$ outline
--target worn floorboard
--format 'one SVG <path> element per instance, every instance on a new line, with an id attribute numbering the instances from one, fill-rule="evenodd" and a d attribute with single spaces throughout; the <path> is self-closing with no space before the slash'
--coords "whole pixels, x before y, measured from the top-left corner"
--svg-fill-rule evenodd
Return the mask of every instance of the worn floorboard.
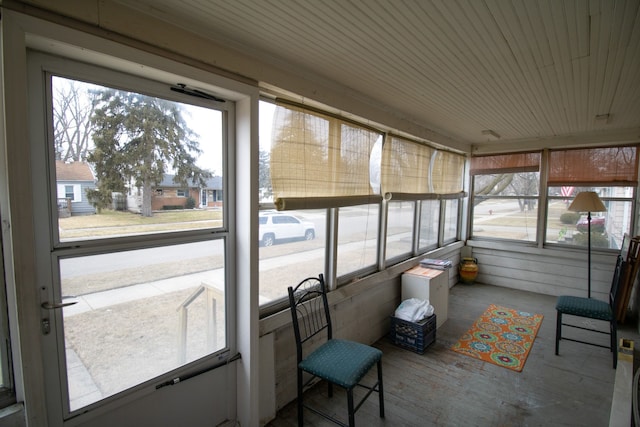
<path id="1" fill-rule="evenodd" d="M 421 355 L 396 347 L 384 338 L 373 344 L 384 352 L 383 365 L 386 418 L 380 419 L 377 395 L 372 394 L 356 414 L 356 425 L 364 426 L 608 426 L 615 374 L 611 354 L 607 349 L 566 341 L 560 342 L 560 355 L 555 357 L 555 297 L 486 285 L 470 285 L 457 285 L 451 289 L 449 301 L 449 318 L 437 332 L 436 342 Z M 449 349 L 483 312 L 490 303 L 544 315 L 544 319 L 523 370 L 519 373 L 453 352 Z M 326 384 L 320 383 L 305 393 L 305 400 L 346 421 L 346 395 L 338 388 L 334 388 L 334 397 L 328 400 Z M 288 427 L 297 425 L 296 405 L 292 402 L 280 411 L 269 427 Z M 619 338 L 629 338 L 640 344 L 640 337 L 635 326 L 630 323 L 619 327 Z M 309 411 L 305 411 L 305 425 L 315 427 L 334 425 Z M 375 368 L 367 377 L 373 379 Z"/>

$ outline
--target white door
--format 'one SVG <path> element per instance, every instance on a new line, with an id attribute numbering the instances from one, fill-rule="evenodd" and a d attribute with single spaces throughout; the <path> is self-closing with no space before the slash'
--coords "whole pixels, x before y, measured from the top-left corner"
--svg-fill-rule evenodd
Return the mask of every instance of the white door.
<path id="1" fill-rule="evenodd" d="M 225 364 L 235 358 L 233 289 L 229 287 L 232 262 L 228 245 L 232 235 L 226 220 L 230 208 L 225 200 L 222 211 L 156 210 L 162 196 L 154 187 L 168 177 L 175 182 L 210 178 L 209 171 L 225 174 L 228 142 L 225 131 L 233 117 L 233 103 L 189 97 L 181 87 L 35 53 L 30 56 L 30 97 L 32 129 L 36 129 L 31 141 L 34 188 L 47 189 L 46 197 L 34 190 L 41 299 L 41 330 L 44 352 L 48 421 L 51 426 L 87 423 L 93 425 L 215 425 L 233 416 L 235 408 L 235 370 Z M 96 207 L 97 214 L 81 216 L 58 214 L 57 181 L 93 180 L 94 182 L 85 195 Z M 113 200 L 115 194 L 130 194 L 142 191 L 142 205 L 124 211 L 114 209 Z"/>

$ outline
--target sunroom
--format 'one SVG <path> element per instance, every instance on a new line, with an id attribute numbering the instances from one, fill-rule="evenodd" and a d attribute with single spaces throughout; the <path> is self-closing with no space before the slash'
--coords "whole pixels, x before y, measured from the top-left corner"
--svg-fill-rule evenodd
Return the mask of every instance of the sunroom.
<path id="1" fill-rule="evenodd" d="M 288 425 L 295 424 L 296 356 L 287 288 L 310 276 L 324 275 L 337 336 L 383 349 L 387 416 L 379 420 L 375 399 L 369 399 L 355 418 L 359 425 L 512 425 L 541 422 L 552 405 L 549 425 L 608 421 L 616 375 L 609 351 L 563 342 L 559 357 L 552 350 L 556 296 L 574 295 L 606 300 L 617 260 L 629 236 L 640 235 L 637 212 L 640 121 L 640 6 L 637 1 L 383 2 L 281 2 L 172 0 L 6 1 L 2 1 L 2 114 L 0 200 L 3 257 L 1 382 L 3 421 L 17 426 L 198 425 Z M 490 303 L 545 315 L 525 369 L 518 374 L 456 354 L 449 349 Z M 426 257 L 452 262 L 439 276 L 445 285 L 435 344 L 423 354 L 413 354 L 388 342 L 391 318 L 402 299 L 402 276 Z M 57 168 L 76 162 L 88 163 L 96 179 L 92 189 L 72 197 L 94 207 L 96 214 L 64 217 L 58 213 Z M 636 292 L 625 303 L 621 328 L 631 340 L 638 337 Z M 570 206 L 578 194 L 595 191 L 605 209 L 583 210 Z M 464 258 L 475 259 L 479 270 L 474 284 L 461 284 L 458 268 Z M 307 393 L 331 411 L 342 411 L 340 394 L 329 401 L 320 385 Z M 465 380 L 488 393 L 450 406 L 455 393 L 469 393 Z M 153 193 L 171 200 L 172 209 L 153 209 Z M 502 385 L 511 398 L 488 399 Z M 325 425 L 310 414 L 307 425 Z"/>

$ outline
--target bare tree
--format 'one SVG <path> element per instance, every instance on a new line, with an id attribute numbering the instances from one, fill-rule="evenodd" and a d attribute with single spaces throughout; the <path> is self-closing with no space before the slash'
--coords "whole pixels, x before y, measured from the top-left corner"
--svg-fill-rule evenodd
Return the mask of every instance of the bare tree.
<path id="1" fill-rule="evenodd" d="M 522 196 L 517 199 L 521 211 L 527 210 L 531 210 L 535 208 L 535 198 L 537 197 L 539 189 L 539 179 L 536 173 L 523 172 L 525 173 L 505 173 L 489 175 L 479 175 L 475 177 L 474 205 L 477 205 L 483 201 L 494 196 Z"/>
<path id="2" fill-rule="evenodd" d="M 474 205 L 477 205 L 486 199 L 493 195 L 503 195 L 505 191 L 513 181 L 513 174 L 496 174 L 494 175 L 489 175 L 485 176 L 479 175 L 475 177 Z"/>
<path id="3" fill-rule="evenodd" d="M 85 161 L 92 147 L 92 138 L 93 126 L 90 120 L 95 107 L 96 92 L 90 90 L 87 84 L 54 76 L 53 81 L 53 112 L 55 155 L 56 159 L 67 162 L 74 161 Z"/>

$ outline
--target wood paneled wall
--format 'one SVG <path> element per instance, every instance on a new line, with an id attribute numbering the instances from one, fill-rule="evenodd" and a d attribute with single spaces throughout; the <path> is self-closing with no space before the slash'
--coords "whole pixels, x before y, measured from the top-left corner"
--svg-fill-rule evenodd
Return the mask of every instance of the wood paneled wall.
<path id="1" fill-rule="evenodd" d="M 574 251 L 570 249 L 541 249 L 537 248 L 499 245 L 486 243 L 470 242 L 473 246 L 473 254 L 478 260 L 479 272 L 477 281 L 482 283 L 529 291 L 553 296 L 566 295 L 587 296 L 587 254 L 583 251 Z M 592 252 L 591 277 L 592 297 L 607 301 L 615 264 L 615 257 L 618 253 L 608 253 Z"/>
<path id="2" fill-rule="evenodd" d="M 335 337 L 349 339 L 370 345 L 388 334 L 391 316 L 401 301 L 401 273 L 418 264 L 420 258 L 415 258 L 337 289 L 329 294 L 330 303 Z M 289 311 L 279 313 L 261 320 L 261 336 L 273 334 L 273 364 L 275 384 L 261 384 L 261 390 L 275 390 L 276 411 L 280 409 L 296 398 L 296 355 L 294 337 Z M 458 242 L 429 256 L 450 259 L 455 267 L 459 262 L 462 243 Z M 457 268 L 452 268 L 449 272 L 449 287 L 453 286 L 458 280 Z M 261 358 L 270 358 L 272 354 L 261 354 Z"/>

